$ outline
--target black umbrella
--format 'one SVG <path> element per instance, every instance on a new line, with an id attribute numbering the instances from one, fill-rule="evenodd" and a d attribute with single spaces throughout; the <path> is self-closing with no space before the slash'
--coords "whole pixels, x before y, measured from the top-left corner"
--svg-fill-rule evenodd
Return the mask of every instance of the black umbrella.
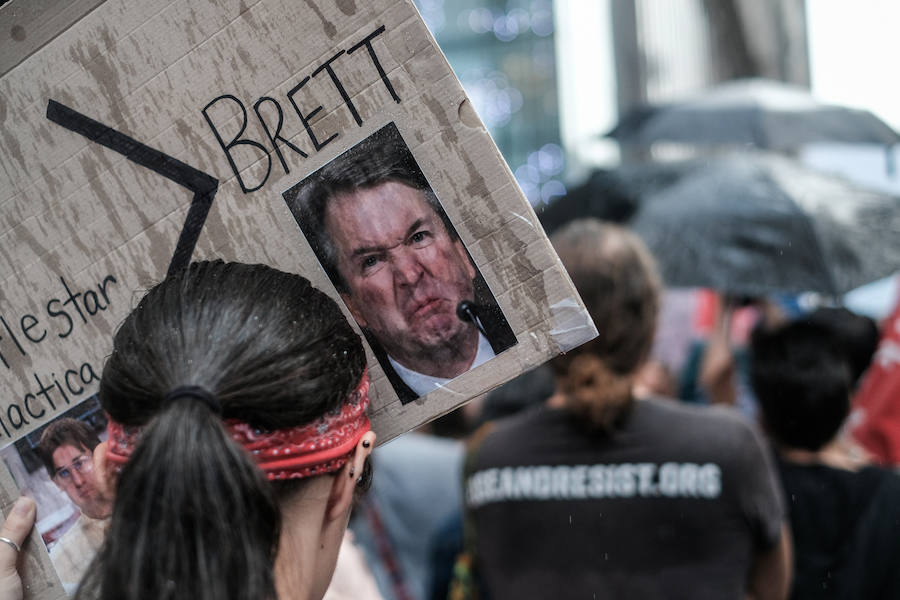
<path id="1" fill-rule="evenodd" d="M 682 102 L 638 107 L 624 114 L 618 125 L 608 135 L 625 144 L 647 145 L 661 141 L 691 144 L 748 145 L 771 150 L 786 150 L 817 142 L 865 143 L 891 145 L 900 143 L 900 135 L 868 111 L 826 104 L 817 101 L 808 91 L 798 87 L 763 79 L 747 79 L 728 82 Z"/>
<path id="2" fill-rule="evenodd" d="M 632 222 L 633 229 L 644 239 L 659 262 L 666 284 L 676 287 L 710 287 L 737 295 L 758 296 L 777 291 L 788 292 L 818 291 L 834 296 L 900 270 L 900 199 L 860 189 L 843 180 L 812 171 L 791 160 L 775 156 L 739 155 L 713 161 L 699 168 L 694 162 L 684 166 L 690 171 L 675 184 L 644 199 Z"/>
<path id="3" fill-rule="evenodd" d="M 561 226 L 576 218 L 588 216 L 611 222 L 624 223 L 630 220 L 639 207 L 642 198 L 665 188 L 675 183 L 688 172 L 683 163 L 651 163 L 647 164 L 629 164 L 613 169 L 598 169 L 592 172 L 584 182 L 569 189 L 565 195 L 555 199 L 547 206 L 539 209 L 538 216 L 545 231 L 549 234 Z"/>

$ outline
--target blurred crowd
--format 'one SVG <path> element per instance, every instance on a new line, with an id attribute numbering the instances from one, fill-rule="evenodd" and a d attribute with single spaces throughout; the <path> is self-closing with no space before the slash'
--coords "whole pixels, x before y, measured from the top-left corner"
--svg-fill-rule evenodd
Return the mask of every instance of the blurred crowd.
<path id="1" fill-rule="evenodd" d="M 574 3 L 560 11 L 548 0 L 462 4 L 453 20 L 443 0 L 420 1 L 417 7 L 453 61 L 469 99 L 415 19 L 391 7 L 369 37 L 327 60 L 287 94 L 317 152 L 339 135 L 318 142 L 310 125 L 338 123 L 336 112 L 302 114 L 291 96 L 324 69 L 360 128 L 362 97 L 343 88 L 330 64 L 364 47 L 395 104 L 402 103 L 372 46 L 381 44 L 413 105 L 375 113 L 389 122 L 281 194 L 336 294 L 316 289 L 304 276 L 266 266 L 206 260 L 171 270 L 118 325 L 91 411 L 53 421 L 4 448 L 25 480 L 0 529 L 0 600 L 473 600 L 900 600 L 900 299 L 882 322 L 843 307 L 844 294 L 889 275 L 900 282 L 896 151 L 900 134 L 865 110 L 820 103 L 808 93 L 821 18 L 807 22 L 808 1 L 652 3 Z M 513 289 L 558 267 L 539 232 L 539 219 L 599 334 L 455 410 L 377 447 L 369 416 L 370 365 L 394 389 L 397 403 L 378 408 L 414 421 L 417 408 L 458 378 L 508 351 L 506 368 L 522 356 L 529 327 L 513 328 L 504 311 Z M 248 191 L 231 155 L 235 145 L 270 152 L 244 135 L 248 114 L 234 95 L 223 95 L 202 110 L 245 195 Z M 878 153 L 880 192 L 807 168 L 818 151 L 854 172 L 846 145 Z M 145 71 L 105 60 L 118 39 L 103 28 L 100 47 L 74 52 L 80 85 Z M 495 272 L 521 259 L 499 256 L 513 245 L 493 242 L 521 219 L 535 236 L 521 246 L 548 259 L 519 280 Z M 253 108 L 286 173 L 279 144 L 310 158 L 283 135 L 281 107 L 266 95 Z M 239 132 L 226 147 L 206 111 L 221 99 L 235 100 L 244 114 Z M 325 10 L 306 0 L 330 40 L 339 30 L 328 15 L 365 19 L 351 0 Z M 594 169 L 583 184 L 568 191 L 561 178 L 604 163 L 608 149 L 598 138 L 617 141 L 618 169 Z M 485 176 L 479 163 L 499 161 L 498 149 L 480 146 L 490 127 L 510 163 Z M 239 21 L 279 12 L 279 3 L 241 3 Z M 722 84 L 676 102 L 672 92 L 721 78 Z M 258 18 L 264 50 L 303 40 L 281 40 Z M 279 121 L 273 136 L 258 109 L 266 101 L 274 102 Z M 596 130 L 615 102 L 620 121 L 604 134 Z M 126 158 L 161 173 L 173 165 L 153 166 L 136 150 Z M 28 313 L 18 322 L 24 336 L 28 334 L 38 320 Z M 541 215 L 518 214 L 518 194 Z M 851 27 L 837 47 L 850 57 Z M 419 124 L 413 108 L 422 104 L 432 113 Z M 22 232 L 44 228 L 38 214 Z M 48 119 L 114 148 L 50 115 Z M 581 29 L 594 4 L 596 24 Z M 492 210 L 459 210 L 479 201 Z M 104 183 L 93 173 L 84 191 Z M 27 357 L 3 317 L 11 342 Z M 439 138 L 446 148 L 421 152 Z M 499 224 L 477 223 L 489 213 Z"/>
<path id="2" fill-rule="evenodd" d="M 478 399 L 373 451 L 375 439 L 366 414 L 369 381 L 362 344 L 335 303 L 303 278 L 259 265 L 196 263 L 153 288 L 119 329 L 101 381 L 100 398 L 109 421 L 107 441 L 77 419 L 62 419 L 44 430 L 38 450 L 50 477 L 80 510 L 80 517 L 50 551 L 65 590 L 79 598 L 233 598 L 431 600 L 586 598 L 885 599 L 900 598 L 900 485 L 895 387 L 900 308 L 882 324 L 835 305 L 805 310 L 781 297 L 740 297 L 703 291 L 699 305 L 704 335 L 689 334 L 672 348 L 672 330 L 695 331 L 663 309 L 667 298 L 654 258 L 638 236 L 621 226 L 583 217 L 557 230 L 550 239 L 597 327 L 599 336 Z M 0 600 L 21 600 L 23 588 L 14 567 L 35 517 L 34 502 L 23 496 L 0 529 Z"/>
<path id="3" fill-rule="evenodd" d="M 282 600 L 446 600 L 582 598 L 900 599 L 900 478 L 892 468 L 900 461 L 896 366 L 900 359 L 900 311 L 882 325 L 833 303 L 813 307 L 785 294 L 792 290 L 840 291 L 896 265 L 889 258 L 873 272 L 859 273 L 867 259 L 826 213 L 817 222 L 797 207 L 834 188 L 814 187 L 779 161 L 744 158 L 714 168 L 706 164 L 643 205 L 627 227 L 584 216 L 568 220 L 549 237 L 599 333 L 594 339 L 378 450 L 367 414 L 369 379 L 365 348 L 336 302 L 300 276 L 261 265 L 202 261 L 172 273 L 149 292 L 120 326 L 100 381 L 101 427 L 67 417 L 44 427 L 35 451 L 47 477 L 78 509 L 75 520 L 49 537 L 50 558 L 63 589 L 79 598 L 199 600 L 278 598 Z M 303 216 L 313 247 L 403 405 L 417 400 L 514 346 L 515 334 L 396 127 L 386 126 L 296 186 L 290 208 Z M 0 577 L 18 585 L 14 561 L 36 511 L 25 502 L 0 531 Z M 705 281 L 689 312 L 666 310 L 676 291 L 663 289 L 664 281 Z M 896 237 L 892 199 L 864 197 L 882 232 Z M 791 199 L 781 190 L 787 182 L 808 192 Z"/>
<path id="4" fill-rule="evenodd" d="M 578 220 L 550 237 L 598 328 L 599 337 L 413 433 L 401 437 L 376 450 L 373 487 L 351 519 L 351 531 L 384 599 L 449 600 L 484 598 L 900 598 L 900 483 L 884 394 L 893 397 L 875 356 L 889 361 L 889 339 L 876 356 L 882 334 L 876 321 L 841 307 L 822 306 L 803 310 L 783 298 L 738 298 L 706 291 L 700 310 L 708 325 L 701 335 L 685 332 L 678 364 L 660 350 L 659 319 L 665 295 L 653 260 L 640 240 L 625 229 L 593 220 Z M 356 577 L 339 566 L 334 581 Z"/>

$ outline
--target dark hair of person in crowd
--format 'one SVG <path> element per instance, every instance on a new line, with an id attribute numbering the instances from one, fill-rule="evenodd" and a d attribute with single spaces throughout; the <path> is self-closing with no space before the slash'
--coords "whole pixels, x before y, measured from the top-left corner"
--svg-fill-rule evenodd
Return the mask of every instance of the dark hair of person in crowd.
<path id="1" fill-rule="evenodd" d="M 57 473 L 53 458 L 54 451 L 61 446 L 68 445 L 91 453 L 101 440 L 89 425 L 79 420 L 66 417 L 57 420 L 48 425 L 42 433 L 37 448 L 37 453 L 47 470 L 51 478 Z"/>
<path id="2" fill-rule="evenodd" d="M 877 349 L 880 337 L 877 324 L 872 318 L 857 314 L 844 307 L 825 307 L 817 309 L 804 318 L 808 321 L 828 327 L 836 338 L 840 349 L 844 352 L 849 364 L 852 387 L 855 387 L 861 377 L 868 368 Z"/>
<path id="3" fill-rule="evenodd" d="M 452 241 L 458 239 L 457 233 L 413 156 L 394 125 L 389 124 L 339 156 L 303 181 L 292 195 L 288 194 L 288 202 L 299 218 L 304 233 L 326 272 L 340 293 L 350 293 L 337 267 L 337 253 L 326 226 L 327 206 L 333 198 L 352 193 L 356 190 L 372 188 L 387 182 L 396 182 L 423 192 L 424 199 L 439 217 Z"/>
<path id="4" fill-rule="evenodd" d="M 849 398 L 851 382 L 850 368 L 838 340 L 830 328 L 819 323 L 797 320 L 773 329 L 759 327 L 755 329 L 751 338 L 751 382 L 761 409 L 764 426 L 776 443 L 787 447 L 815 451 L 820 449 L 834 437 L 849 412 Z"/>
<path id="5" fill-rule="evenodd" d="M 477 426 L 499 419 L 507 417 L 543 404 L 555 392 L 555 379 L 552 369 L 546 365 L 542 365 L 518 376 L 488 393 L 485 398 L 477 417 Z"/>
<path id="6" fill-rule="evenodd" d="M 117 477 L 114 509 L 106 542 L 79 589 L 79 597 L 115 600 L 146 598 L 179 600 L 274 599 L 276 595 L 273 568 L 283 516 L 278 505 L 306 487 L 313 478 L 270 482 L 249 453 L 230 437 L 224 423 L 236 419 L 264 432 L 303 425 L 337 409 L 362 378 L 366 362 L 363 346 L 334 301 L 301 277 L 264 266 L 217 262 L 197 262 L 152 288 L 120 326 L 102 376 L 98 398 L 111 419 L 127 427 L 143 427 L 138 443 Z M 172 397 L 167 393 L 181 386 L 198 386 L 213 393 L 221 412 L 189 395 Z"/>
<path id="7" fill-rule="evenodd" d="M 598 429 L 611 429 L 631 404 L 634 375 L 649 356 L 656 328 L 661 282 L 652 257 L 644 244 L 632 233 L 621 227 L 591 219 L 574 221 L 553 235 L 551 241 L 581 297 L 600 334 L 597 338 L 553 360 L 551 364 L 559 380 L 569 408 Z"/>

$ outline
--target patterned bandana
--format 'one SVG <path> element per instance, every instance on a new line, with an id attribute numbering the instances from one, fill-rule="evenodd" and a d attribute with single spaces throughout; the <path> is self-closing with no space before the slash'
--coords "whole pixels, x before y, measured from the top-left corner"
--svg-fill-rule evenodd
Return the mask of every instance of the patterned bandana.
<path id="1" fill-rule="evenodd" d="M 301 426 L 270 431 L 263 431 L 236 419 L 229 419 L 224 422 L 226 429 L 234 441 L 249 451 L 269 480 L 297 479 L 337 471 L 345 465 L 360 439 L 371 427 L 366 411 L 369 403 L 369 380 L 366 368 L 357 387 L 345 400 L 339 408 L 320 417 L 311 423 Z M 108 434 L 107 461 L 117 473 L 133 452 L 143 427 L 122 425 L 109 418 L 108 423 Z"/>

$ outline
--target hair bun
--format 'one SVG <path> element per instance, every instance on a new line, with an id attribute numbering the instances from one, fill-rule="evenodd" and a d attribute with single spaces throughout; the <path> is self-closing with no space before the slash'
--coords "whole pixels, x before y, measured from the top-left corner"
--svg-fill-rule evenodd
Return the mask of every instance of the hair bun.
<path id="1" fill-rule="evenodd" d="M 611 429 L 617 419 L 631 403 L 631 377 L 615 374 L 600 357 L 590 354 L 582 354 L 573 358 L 563 379 L 562 385 L 567 397 L 569 407 L 574 413 L 587 418 L 594 427 L 607 430 Z"/>
<path id="2" fill-rule="evenodd" d="M 164 398 L 164 403 L 169 404 L 178 399 L 189 398 L 196 400 L 206 405 L 213 413 L 221 416 L 223 411 L 221 404 L 217 397 L 211 392 L 204 387 L 193 385 L 179 386 L 169 391 Z"/>

